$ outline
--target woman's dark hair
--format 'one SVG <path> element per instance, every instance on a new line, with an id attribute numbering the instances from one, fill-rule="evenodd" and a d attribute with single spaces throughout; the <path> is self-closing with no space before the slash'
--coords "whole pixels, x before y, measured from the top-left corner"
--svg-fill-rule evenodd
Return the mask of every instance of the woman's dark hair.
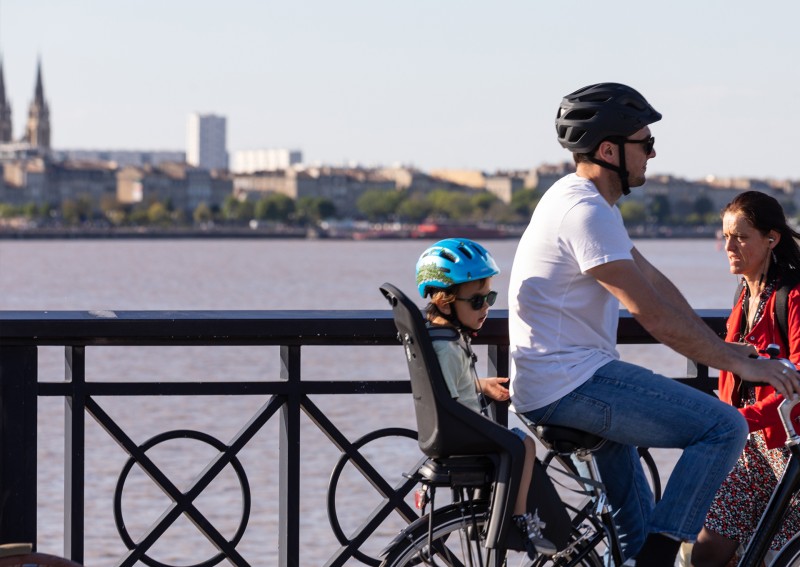
<path id="1" fill-rule="evenodd" d="M 755 229 L 765 236 L 772 230 L 780 234 L 780 240 L 773 250 L 778 268 L 782 270 L 791 269 L 800 270 L 800 248 L 796 239 L 800 238 L 800 234 L 788 225 L 782 206 L 776 199 L 764 193 L 757 191 L 747 191 L 740 194 L 729 203 L 721 212 L 721 217 L 728 213 L 739 215 L 746 219 Z"/>

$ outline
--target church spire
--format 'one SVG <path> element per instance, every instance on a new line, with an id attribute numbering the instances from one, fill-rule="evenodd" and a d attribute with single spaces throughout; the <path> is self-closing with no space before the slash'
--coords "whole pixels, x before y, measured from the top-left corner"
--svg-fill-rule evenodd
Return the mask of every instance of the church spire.
<path id="1" fill-rule="evenodd" d="M 45 104 L 44 97 L 42 78 L 41 67 L 41 61 L 40 58 L 37 62 L 37 70 L 35 90 L 35 103 L 41 106 Z"/>
<path id="2" fill-rule="evenodd" d="M 0 143 L 8 143 L 12 141 L 11 106 L 7 99 L 4 81 L 4 76 L 2 63 L 2 59 L 0 57 Z"/>
<path id="3" fill-rule="evenodd" d="M 37 63 L 37 72 L 34 99 L 30 104 L 24 140 L 33 146 L 50 149 L 50 129 L 49 110 L 47 102 L 44 96 L 44 92 L 41 68 L 41 60 L 39 59 Z"/>

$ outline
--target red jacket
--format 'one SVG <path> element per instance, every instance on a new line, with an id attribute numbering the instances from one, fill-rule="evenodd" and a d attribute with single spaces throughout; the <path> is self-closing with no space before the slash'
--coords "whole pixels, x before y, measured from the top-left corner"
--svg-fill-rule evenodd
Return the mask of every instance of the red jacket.
<path id="1" fill-rule="evenodd" d="M 780 345 L 780 358 L 788 358 L 800 368 L 800 285 L 791 290 L 788 297 L 788 353 L 775 318 L 774 307 L 776 296 L 774 292 L 766 303 L 762 317 L 744 340 L 762 351 L 771 343 Z M 756 404 L 738 409 L 745 418 L 751 432 L 763 429 L 767 447 L 771 449 L 782 446 L 786 440 L 786 434 L 777 411 L 777 407 L 783 399 L 771 386 L 756 386 L 755 391 Z M 739 387 L 740 379 L 728 371 L 719 371 L 719 399 L 735 406 L 739 405 Z M 740 297 L 728 319 L 726 342 L 737 342 L 739 338 L 739 331 L 742 315 L 742 301 Z M 800 405 L 795 408 L 794 415 L 800 411 Z M 798 428 L 796 417 L 794 426 Z"/>

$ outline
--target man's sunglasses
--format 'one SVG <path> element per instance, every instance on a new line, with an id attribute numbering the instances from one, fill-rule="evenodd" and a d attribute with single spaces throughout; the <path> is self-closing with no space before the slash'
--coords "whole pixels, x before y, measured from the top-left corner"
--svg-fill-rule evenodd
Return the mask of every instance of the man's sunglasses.
<path id="1" fill-rule="evenodd" d="M 634 140 L 626 138 L 624 139 L 625 143 L 638 144 L 642 144 L 643 148 L 646 155 L 650 155 L 653 150 L 655 142 L 655 138 L 652 136 L 646 139 L 638 140 Z"/>
<path id="2" fill-rule="evenodd" d="M 477 294 L 471 297 L 466 298 L 456 297 L 457 300 L 469 302 L 473 310 L 477 311 L 483 308 L 484 304 L 485 303 L 491 306 L 495 303 L 498 293 L 495 291 L 490 291 L 488 294 L 484 295 Z"/>

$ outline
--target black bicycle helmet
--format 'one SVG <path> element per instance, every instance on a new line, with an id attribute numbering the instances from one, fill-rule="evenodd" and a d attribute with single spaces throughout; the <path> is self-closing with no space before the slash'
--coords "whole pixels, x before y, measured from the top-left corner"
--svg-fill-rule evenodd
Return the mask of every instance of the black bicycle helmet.
<path id="1" fill-rule="evenodd" d="M 620 178 L 622 194 L 626 195 L 630 194 L 629 175 L 626 167 L 625 152 L 625 139 L 642 128 L 661 119 L 662 115 L 651 106 L 640 93 L 628 86 L 616 83 L 598 83 L 578 90 L 564 97 L 558 111 L 555 122 L 559 143 L 573 153 L 591 154 L 602 141 L 609 140 L 616 143 L 619 148 L 619 165 L 614 165 L 590 155 L 588 159 L 598 165 L 616 172 Z"/>
<path id="2" fill-rule="evenodd" d="M 590 153 L 604 140 L 617 137 L 627 137 L 644 127 L 660 120 L 663 116 L 649 104 L 640 93 L 628 86 L 616 83 L 598 83 L 578 90 L 564 97 L 558 111 L 555 123 L 560 144 L 574 153 Z"/>

